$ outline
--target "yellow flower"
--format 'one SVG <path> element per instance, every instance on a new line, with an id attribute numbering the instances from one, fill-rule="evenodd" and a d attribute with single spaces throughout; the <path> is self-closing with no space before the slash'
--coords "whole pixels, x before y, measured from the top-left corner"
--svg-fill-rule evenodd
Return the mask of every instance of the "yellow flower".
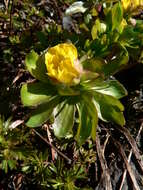
<path id="1" fill-rule="evenodd" d="M 128 9 L 131 3 L 131 0 L 122 0 L 122 3 L 123 7 L 125 10 Z"/>
<path id="2" fill-rule="evenodd" d="M 143 6 L 143 0 L 121 0 L 124 10 L 131 9 L 131 10 L 135 9 L 140 6 Z"/>
<path id="3" fill-rule="evenodd" d="M 51 78 L 55 79 L 60 82 L 68 85 L 72 85 L 76 80 L 80 78 L 81 68 L 81 67 L 78 63 L 78 56 L 76 47 L 73 44 L 69 43 L 62 43 L 48 49 L 48 51 L 45 55 L 45 62 L 48 73 L 47 73 Z"/>

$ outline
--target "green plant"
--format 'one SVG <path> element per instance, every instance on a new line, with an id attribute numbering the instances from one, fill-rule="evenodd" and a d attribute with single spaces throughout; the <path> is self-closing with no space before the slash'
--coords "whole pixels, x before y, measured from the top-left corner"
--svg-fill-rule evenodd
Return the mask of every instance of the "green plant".
<path id="1" fill-rule="evenodd" d="M 141 53 L 140 47 L 142 46 L 142 28 L 140 22 L 134 26 L 131 22 L 132 16 L 130 12 L 127 17 L 128 10 L 125 10 L 123 3 L 119 1 L 114 3 L 112 1 L 108 3 L 104 2 L 104 19 L 100 17 L 100 13 L 93 4 L 92 10 L 85 9 L 84 22 L 80 26 L 82 25 L 83 35 L 77 36 L 79 43 L 77 44 L 80 56 L 80 61 L 78 59 L 75 46 L 71 51 L 66 47 L 62 49 L 63 44 L 60 44 L 43 52 L 39 56 L 34 50 L 26 56 L 25 64 L 27 69 L 33 77 L 37 79 L 38 81 L 34 83 L 24 84 L 21 90 L 21 97 L 23 105 L 31 107 L 34 109 L 29 120 L 27 121 L 26 125 L 30 127 L 39 127 L 44 123 L 53 121 L 52 125 L 55 134 L 58 138 L 62 138 L 72 134 L 73 126 L 78 126 L 75 130 L 74 136 L 80 145 L 90 136 L 95 140 L 97 123 L 99 118 L 104 121 L 111 121 L 123 126 L 125 122 L 123 114 L 124 106 L 117 100 L 127 95 L 127 93 L 123 86 L 115 79 L 111 79 L 111 76 L 119 71 L 128 64 L 129 58 L 132 58 L 132 53 L 134 50 L 134 59 L 136 60 L 140 57 Z M 60 52 L 67 52 L 68 56 L 62 60 L 62 66 L 56 66 L 60 60 Z M 53 59 L 53 53 L 58 47 L 62 47 L 56 53 L 57 58 Z M 83 36 L 89 36 L 83 43 Z M 53 63 L 48 61 L 54 59 Z M 66 42 L 64 46 L 68 46 Z"/>
<path id="2" fill-rule="evenodd" d="M 26 142 L 30 134 L 26 132 L 21 128 L 16 128 L 14 129 L 10 126 L 12 126 L 12 119 L 11 117 L 6 120 L 5 119 L 3 116 L 0 116 L 0 168 L 5 171 L 6 174 L 9 170 L 17 169 L 18 163 L 20 161 L 24 161 L 28 155 L 34 151 L 30 149 L 30 143 Z M 21 135 L 21 136 L 19 135 L 20 133 Z M 22 144 L 24 143 L 25 145 Z"/>
<path id="3" fill-rule="evenodd" d="M 48 156 L 47 152 L 42 153 L 42 152 L 37 155 L 35 153 L 32 157 L 31 155 L 24 164 L 22 171 L 26 173 L 27 175 L 32 173 L 33 176 L 32 181 L 33 185 L 35 183 L 41 185 L 41 187 L 53 189 L 57 190 L 55 189 L 61 190 L 66 189 L 64 190 L 80 189 L 76 183 L 79 179 L 79 181 L 85 180 L 87 179 L 87 175 L 85 171 L 86 170 L 85 166 L 80 164 L 81 163 L 74 163 L 72 167 L 65 164 L 64 160 L 63 160 L 59 158 L 55 163 L 51 162 L 48 161 Z M 81 189 L 85 189 L 87 188 L 83 188 Z"/>
<path id="4" fill-rule="evenodd" d="M 100 138 L 101 146 L 95 146 L 96 129 L 99 118 L 105 122 L 114 122 L 123 126 L 125 122 L 123 114 L 123 106 L 119 100 L 127 94 L 125 87 L 117 81 L 113 75 L 122 70 L 138 63 L 143 63 L 143 22 L 141 13 L 142 9 L 142 1 L 130 0 L 91 0 L 83 1 L 84 3 L 73 0 L 35 1 L 36 0 L 10 1 L 0 3 L 0 26 L 2 37 L 2 59 L 0 59 L 0 75 L 2 87 L 0 91 L 0 112 L 7 117 L 12 114 L 14 120 L 23 117 L 28 128 L 24 124 L 12 129 L 13 124 L 11 118 L 7 119 L 0 117 L 0 172 L 2 172 L 0 184 L 3 183 L 3 177 L 7 187 L 11 181 L 14 185 L 21 175 L 20 186 L 26 178 L 26 189 L 28 184 L 33 185 L 40 189 L 81 189 L 85 190 L 91 187 L 95 190 L 96 182 L 103 181 L 96 175 L 102 175 L 102 162 L 100 167 L 96 153 L 99 149 L 105 158 L 112 174 L 112 165 L 110 161 L 116 160 L 116 150 L 112 149 L 114 142 L 110 142 L 108 131 L 106 139 L 105 129 L 116 133 L 112 124 L 99 123 L 98 134 Z M 53 55 L 50 50 L 58 44 L 58 48 L 62 43 L 74 46 L 75 51 L 71 52 L 72 55 L 65 57 L 70 51 L 61 47 L 60 52 L 64 51 L 64 58 L 62 63 L 57 69 L 53 69 L 53 65 L 61 62 L 58 57 L 56 62 L 48 64 Z M 49 148 L 37 135 L 36 130 L 46 140 L 54 145 L 57 152 L 54 156 L 51 148 Z M 24 84 L 22 82 L 21 94 L 21 98 L 23 105 L 31 109 L 21 107 L 19 99 L 17 95 L 22 81 L 29 81 Z M 139 128 L 131 124 L 129 127 L 135 131 Z M 70 164 L 63 160 L 64 154 L 70 162 Z M 25 61 L 26 69 L 24 72 L 23 63 L 26 54 Z M 34 80 L 30 81 L 31 79 L 27 71 L 31 74 Z M 138 79 L 134 77 L 130 85 L 133 86 L 132 82 Z M 57 71 L 61 71 L 62 75 L 57 75 Z M 76 146 L 75 140 L 82 146 Z M 115 184 L 117 182 L 113 174 L 113 179 Z M 34 131 L 33 127 L 40 127 Z M 126 126 L 128 127 L 128 117 Z M 125 139 L 121 137 L 121 142 Z M 48 124 L 43 126 L 44 122 Z M 124 72 L 128 73 L 128 69 Z M 131 113 L 131 118 L 134 118 Z"/>
<path id="5" fill-rule="evenodd" d="M 77 57 L 73 55 L 77 54 L 74 46 L 70 44 L 62 44 L 52 48 L 48 52 L 43 54 L 40 56 L 33 51 L 27 55 L 26 60 L 26 66 L 29 71 L 39 82 L 24 84 L 21 90 L 21 95 L 22 103 L 26 106 L 36 106 L 30 118 L 27 122 L 26 125 L 30 127 L 37 127 L 44 123 L 51 118 L 54 118 L 53 127 L 55 135 L 59 138 L 65 137 L 69 134 L 72 133 L 72 129 L 76 120 L 78 119 L 79 124 L 75 137 L 79 144 L 81 144 L 91 135 L 94 140 L 96 136 L 96 129 L 98 121 L 98 117 L 105 121 L 112 121 L 117 123 L 123 126 L 125 122 L 123 114 L 124 107 L 119 101 L 118 99 L 126 95 L 127 93 L 123 86 L 119 82 L 115 80 L 110 80 L 108 76 L 114 68 L 109 68 L 104 64 L 102 68 L 102 62 L 98 61 L 96 65 L 96 60 L 92 59 L 86 60 L 82 63 L 75 66 L 73 65 L 73 61 L 79 61 L 77 60 L 72 60 Z M 54 58 L 47 57 L 49 62 L 46 69 L 45 59 L 47 59 L 46 55 L 54 56 Z M 68 68 L 66 65 L 71 63 L 74 67 L 73 69 L 69 64 Z M 71 78 L 69 82 L 67 80 L 69 76 L 71 72 Z M 62 69 L 59 71 L 64 73 L 62 74 L 58 73 L 57 69 Z M 56 68 L 55 64 L 59 64 L 60 65 Z M 51 61 L 51 59 L 55 59 L 55 61 Z M 51 73 L 47 74 L 47 71 Z M 77 115 L 75 116 L 76 111 Z M 50 70 L 49 68 L 53 68 Z M 106 71 L 108 74 L 107 76 Z"/>

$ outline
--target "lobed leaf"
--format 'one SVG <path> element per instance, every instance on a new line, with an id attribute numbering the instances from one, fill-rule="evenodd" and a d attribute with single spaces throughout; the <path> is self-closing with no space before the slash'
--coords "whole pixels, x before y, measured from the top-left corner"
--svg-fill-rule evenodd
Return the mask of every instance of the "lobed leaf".
<path id="1" fill-rule="evenodd" d="M 68 103 L 69 102 L 65 101 L 63 102 L 56 107 L 54 111 L 55 119 L 55 123 L 54 121 L 53 127 L 55 135 L 59 138 L 66 137 L 66 135 L 68 135 L 71 131 L 74 124 L 75 108 L 76 107 L 72 104 L 68 104 Z"/>
<path id="2" fill-rule="evenodd" d="M 109 81 L 104 81 L 100 83 L 102 84 L 97 84 L 94 88 L 93 90 L 97 91 L 95 92 L 100 92 L 100 93 L 112 96 L 118 99 L 119 99 L 127 95 L 127 91 L 121 83 L 116 80 L 107 80 Z"/>
<path id="3" fill-rule="evenodd" d="M 79 124 L 77 132 L 75 139 L 76 139 L 79 145 L 82 145 L 85 141 L 90 135 L 91 134 L 92 126 L 91 118 L 88 114 L 87 108 L 85 104 L 83 103 L 82 102 L 79 106 L 79 110 L 78 108 L 79 114 Z"/>
<path id="4" fill-rule="evenodd" d="M 119 27 L 119 25 L 120 25 L 123 18 L 123 11 L 122 6 L 120 2 L 119 2 L 115 4 L 112 9 L 112 30 L 113 30 Z"/>
<path id="5" fill-rule="evenodd" d="M 23 85 L 21 89 L 21 100 L 24 106 L 35 106 L 39 104 L 40 104 L 50 101 L 52 98 L 56 93 L 55 89 L 50 85 L 39 82 L 35 82 L 37 83 L 28 83 Z"/>
<path id="6" fill-rule="evenodd" d="M 47 73 L 46 75 L 47 71 L 45 63 L 45 54 L 42 54 L 40 57 L 34 50 L 32 51 L 28 54 L 27 55 L 25 61 L 26 67 L 27 69 L 33 77 L 45 83 L 49 83 L 49 79 Z"/>
<path id="7" fill-rule="evenodd" d="M 98 110 L 98 116 L 105 121 L 111 121 L 116 123 L 122 126 L 125 124 L 125 120 L 123 114 L 124 107 L 120 102 L 120 101 L 113 97 L 109 95 L 98 93 L 100 92 L 94 92 L 94 99 L 96 107 Z"/>
<path id="8" fill-rule="evenodd" d="M 57 96 L 55 96 L 50 102 L 39 105 L 36 109 L 36 110 L 33 111 L 30 118 L 29 119 L 26 123 L 27 126 L 30 127 L 37 127 L 43 124 L 44 123 L 51 117 L 54 107 L 56 107 L 56 105 L 60 102 L 60 98 Z"/>
<path id="9" fill-rule="evenodd" d="M 118 53 L 114 53 L 116 54 L 111 57 L 113 58 L 109 60 L 107 64 L 104 65 L 103 71 L 106 78 L 110 76 L 115 74 L 116 73 L 123 67 L 128 63 L 129 59 L 129 57 L 128 52 L 125 47 L 120 44 L 116 43 L 118 44 L 114 44 L 112 48 L 112 51 L 116 50 L 115 51 Z"/>
<path id="10" fill-rule="evenodd" d="M 82 100 L 78 106 L 79 118 L 79 124 L 77 132 L 76 137 L 75 137 L 79 145 L 82 145 L 89 136 L 91 135 L 92 139 L 95 140 L 96 136 L 96 131 L 98 119 L 97 112 L 95 105 L 88 96 L 89 95 L 86 95 L 82 98 L 85 100 Z"/>

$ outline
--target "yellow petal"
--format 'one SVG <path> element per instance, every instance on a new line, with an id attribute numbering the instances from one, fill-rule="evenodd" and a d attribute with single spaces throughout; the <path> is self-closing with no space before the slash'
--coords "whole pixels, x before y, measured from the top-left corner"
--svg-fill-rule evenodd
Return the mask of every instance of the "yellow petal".
<path id="1" fill-rule="evenodd" d="M 129 9 L 133 10 L 131 9 L 135 9 L 139 7 L 139 6 L 143 6 L 143 0 L 121 0 L 123 7 L 125 10 Z"/>
<path id="2" fill-rule="evenodd" d="M 73 60 L 77 59 L 77 50 L 75 46 L 73 44 L 69 43 L 61 43 L 63 44 L 59 44 L 51 48 L 49 48 L 48 52 L 52 54 L 60 56 L 58 57 L 62 59 L 65 58 L 70 58 L 73 62 Z"/>
<path id="3" fill-rule="evenodd" d="M 45 55 L 45 62 L 47 70 L 49 76 L 55 79 L 60 82 L 70 85 L 75 80 L 73 79 L 78 79 L 80 76 L 80 72 L 78 68 L 77 70 L 77 65 L 75 64 L 78 56 L 76 47 L 72 44 L 66 43 L 62 43 L 48 49 L 48 51 Z"/>
<path id="4" fill-rule="evenodd" d="M 123 7 L 125 10 L 128 9 L 131 3 L 131 0 L 123 0 L 121 1 L 123 6 Z"/>

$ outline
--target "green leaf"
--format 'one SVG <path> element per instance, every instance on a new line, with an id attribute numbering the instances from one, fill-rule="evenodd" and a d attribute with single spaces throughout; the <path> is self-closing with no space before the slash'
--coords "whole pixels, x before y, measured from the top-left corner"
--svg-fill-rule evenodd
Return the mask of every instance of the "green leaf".
<path id="1" fill-rule="evenodd" d="M 32 71 L 36 69 L 36 63 L 39 57 L 39 55 L 33 50 L 28 54 L 26 55 L 25 64 L 26 62 L 26 67 L 31 74 L 32 76 L 33 74 L 33 72 Z"/>
<path id="2" fill-rule="evenodd" d="M 83 67 L 84 69 L 92 72 L 101 73 L 103 74 L 103 66 L 107 63 L 105 63 L 104 59 L 100 58 L 94 58 L 90 59 L 87 59 L 87 60 L 83 62 Z"/>
<path id="3" fill-rule="evenodd" d="M 75 137 L 80 147 L 91 134 L 92 137 L 94 141 L 96 137 L 96 131 L 98 119 L 97 112 L 95 105 L 92 101 L 92 97 L 87 95 L 83 97 L 83 102 L 82 100 L 78 107 L 79 117 L 80 120 L 77 132 L 76 137 Z"/>
<path id="4" fill-rule="evenodd" d="M 7 163 L 10 169 L 13 170 L 11 169 L 16 169 L 17 161 L 15 160 L 8 160 Z"/>
<path id="5" fill-rule="evenodd" d="M 113 97 L 109 95 L 102 94 L 97 92 L 94 92 L 94 102 L 98 111 L 98 114 L 99 118 L 104 120 L 105 121 L 112 121 L 122 126 L 125 124 L 125 120 L 123 115 L 124 107 L 120 102 L 120 101 Z"/>
<path id="6" fill-rule="evenodd" d="M 98 39 L 98 33 L 100 30 L 100 21 L 98 18 L 95 22 L 95 23 L 92 28 L 91 31 L 92 38 L 94 41 L 97 37 Z"/>
<path id="7" fill-rule="evenodd" d="M 105 64 L 103 69 L 104 73 L 105 76 L 108 77 L 116 73 L 123 67 L 128 63 L 129 59 L 128 51 L 127 51 L 125 47 L 124 47 L 120 44 L 114 44 L 114 46 L 113 46 L 111 51 L 115 51 L 114 50 L 116 51 L 115 55 L 113 55 L 111 60 L 109 60 L 107 64 Z"/>
<path id="8" fill-rule="evenodd" d="M 94 141 L 96 138 L 96 130 L 98 122 L 98 115 L 96 107 L 94 103 L 94 100 L 92 96 L 89 95 L 91 94 L 85 94 L 87 95 L 83 96 L 84 101 L 87 105 L 88 114 L 90 115 L 92 122 L 92 127 L 91 136 Z"/>
<path id="9" fill-rule="evenodd" d="M 37 83 L 32 83 L 24 84 L 21 89 L 21 100 L 24 106 L 36 106 L 36 105 L 50 101 L 56 92 L 52 85 L 42 83 L 40 82 L 35 82 Z"/>
<path id="10" fill-rule="evenodd" d="M 7 160 L 3 160 L 2 163 L 2 168 L 5 172 L 6 174 L 8 171 L 8 164 Z"/>
<path id="11" fill-rule="evenodd" d="M 77 132 L 76 137 L 75 137 L 79 145 L 81 146 L 90 135 L 91 134 L 92 126 L 91 118 L 88 114 L 87 108 L 85 104 L 83 103 L 81 103 L 78 110 L 79 112 L 79 119 L 80 119 L 78 128 Z"/>
<path id="12" fill-rule="evenodd" d="M 120 2 L 119 2 L 115 4 L 112 9 L 112 31 L 117 28 L 118 28 L 123 18 L 123 11 L 122 6 Z"/>
<path id="13" fill-rule="evenodd" d="M 124 28 L 124 29 L 121 35 L 120 36 L 119 41 L 120 39 L 120 43 L 125 44 L 129 43 L 130 44 L 134 39 L 139 40 L 139 33 L 134 31 L 134 28 L 132 26 L 128 25 Z"/>
<path id="14" fill-rule="evenodd" d="M 47 73 L 46 75 L 47 71 L 45 63 L 45 54 L 43 54 L 40 56 L 34 51 L 32 51 L 28 54 L 27 55 L 25 61 L 27 70 L 29 71 L 32 76 L 41 81 L 47 83 L 49 83 L 49 79 Z"/>
<path id="15" fill-rule="evenodd" d="M 59 138 L 65 137 L 70 133 L 74 123 L 75 109 L 74 105 L 72 104 L 67 104 L 69 103 L 65 101 L 65 102 L 62 103 L 57 106 L 54 111 L 55 117 L 55 121 L 53 125 L 55 135 Z"/>
<path id="16" fill-rule="evenodd" d="M 50 117 L 53 111 L 53 108 L 57 106 L 56 105 L 60 102 L 60 98 L 57 96 L 55 96 L 50 102 L 39 105 L 36 109 L 36 110 L 33 111 L 30 118 L 29 119 L 26 123 L 27 126 L 30 127 L 37 127 L 41 125 L 47 121 Z"/>
<path id="17" fill-rule="evenodd" d="M 57 87 L 58 93 L 62 96 L 76 96 L 80 94 L 80 93 L 79 89 L 75 86 L 76 87 L 73 86 L 72 88 L 68 86 L 64 85 L 57 85 Z"/>
<path id="18" fill-rule="evenodd" d="M 89 82 L 91 83 L 92 82 L 96 83 L 100 78 L 101 80 L 101 76 L 97 73 L 89 71 L 85 71 L 82 76 L 81 79 L 81 83 L 80 84 L 90 83 Z"/>
<path id="19" fill-rule="evenodd" d="M 118 99 L 119 99 L 127 95 L 127 91 L 121 83 L 116 80 L 111 80 L 107 81 L 101 82 L 100 86 L 99 84 L 95 85 L 94 90 L 97 92 L 99 92 L 103 94 L 110 95 Z"/>

